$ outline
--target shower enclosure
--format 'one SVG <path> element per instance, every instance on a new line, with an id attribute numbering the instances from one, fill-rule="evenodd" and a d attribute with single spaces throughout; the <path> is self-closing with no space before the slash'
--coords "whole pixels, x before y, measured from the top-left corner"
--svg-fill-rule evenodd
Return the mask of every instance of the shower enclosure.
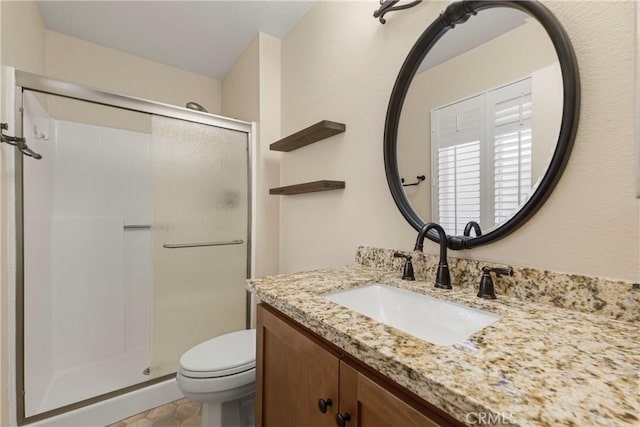
<path id="1" fill-rule="evenodd" d="M 250 124 L 203 113 L 87 89 L 17 71 L 18 124 L 31 149 L 43 156 L 38 160 L 16 155 L 16 365 L 17 423 L 29 423 L 78 408 L 173 376 L 181 353 L 206 339 L 248 327 L 247 294 L 243 285 L 250 269 Z"/>

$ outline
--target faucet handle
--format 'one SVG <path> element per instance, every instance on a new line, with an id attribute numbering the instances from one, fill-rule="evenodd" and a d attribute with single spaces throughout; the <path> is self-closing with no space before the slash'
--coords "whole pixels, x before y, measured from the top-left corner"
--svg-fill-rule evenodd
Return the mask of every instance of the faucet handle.
<path id="1" fill-rule="evenodd" d="M 493 281 L 491 275 L 492 272 L 500 275 L 504 275 L 513 276 L 513 270 L 511 267 L 503 268 L 491 267 L 485 266 L 481 268 L 483 273 L 481 278 L 479 290 L 477 297 L 485 299 L 496 299 L 495 291 Z"/>
<path id="2" fill-rule="evenodd" d="M 412 259 L 412 256 L 410 255 L 403 254 L 399 252 L 395 252 L 393 257 L 398 257 L 405 258 L 405 264 L 403 270 L 402 279 L 405 280 L 413 281 L 415 280 L 414 271 L 411 259 Z"/>
<path id="3" fill-rule="evenodd" d="M 511 267 L 502 268 L 496 267 L 492 267 L 484 266 L 482 269 L 483 273 L 486 272 L 491 273 L 491 272 L 495 273 L 499 275 L 503 275 L 512 276 L 513 274 L 513 268 Z"/>

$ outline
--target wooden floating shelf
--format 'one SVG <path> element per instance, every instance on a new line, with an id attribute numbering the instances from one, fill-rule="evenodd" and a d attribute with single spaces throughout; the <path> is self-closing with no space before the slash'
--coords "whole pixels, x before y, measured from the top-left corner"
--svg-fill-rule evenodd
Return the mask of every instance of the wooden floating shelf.
<path id="1" fill-rule="evenodd" d="M 275 188 L 270 189 L 269 193 L 273 195 L 291 195 L 314 192 L 341 189 L 345 188 L 345 181 L 336 181 L 323 180 L 319 181 L 311 182 Z"/>
<path id="2" fill-rule="evenodd" d="M 324 120 L 284 138 L 271 144 L 270 145 L 270 150 L 274 151 L 289 152 L 329 137 L 337 134 L 342 133 L 346 130 L 346 125 L 341 123 Z"/>

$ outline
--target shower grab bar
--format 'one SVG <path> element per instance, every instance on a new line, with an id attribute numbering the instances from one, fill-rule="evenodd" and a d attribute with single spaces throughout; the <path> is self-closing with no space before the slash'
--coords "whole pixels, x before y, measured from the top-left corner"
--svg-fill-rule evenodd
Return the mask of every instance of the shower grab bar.
<path id="1" fill-rule="evenodd" d="M 172 249 L 185 248 L 204 247 L 215 246 L 234 245 L 244 244 L 244 240 L 233 240 L 231 241 L 209 242 L 200 243 L 182 244 L 163 244 L 163 248 Z"/>
<path id="2" fill-rule="evenodd" d="M 151 225 L 125 225 L 124 224 L 123 229 L 127 230 L 128 229 L 151 229 Z"/>

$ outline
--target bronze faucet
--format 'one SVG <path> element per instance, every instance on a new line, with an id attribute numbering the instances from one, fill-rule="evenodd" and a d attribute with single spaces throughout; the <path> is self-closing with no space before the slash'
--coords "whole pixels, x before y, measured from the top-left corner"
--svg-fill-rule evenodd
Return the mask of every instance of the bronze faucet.
<path id="1" fill-rule="evenodd" d="M 442 226 L 436 223 L 426 223 L 420 230 L 415 245 L 414 250 L 419 251 L 423 251 L 424 240 L 430 230 L 433 229 L 439 234 L 440 253 L 440 258 L 437 270 L 435 287 L 442 289 L 452 289 L 447 260 L 447 236 Z"/>

